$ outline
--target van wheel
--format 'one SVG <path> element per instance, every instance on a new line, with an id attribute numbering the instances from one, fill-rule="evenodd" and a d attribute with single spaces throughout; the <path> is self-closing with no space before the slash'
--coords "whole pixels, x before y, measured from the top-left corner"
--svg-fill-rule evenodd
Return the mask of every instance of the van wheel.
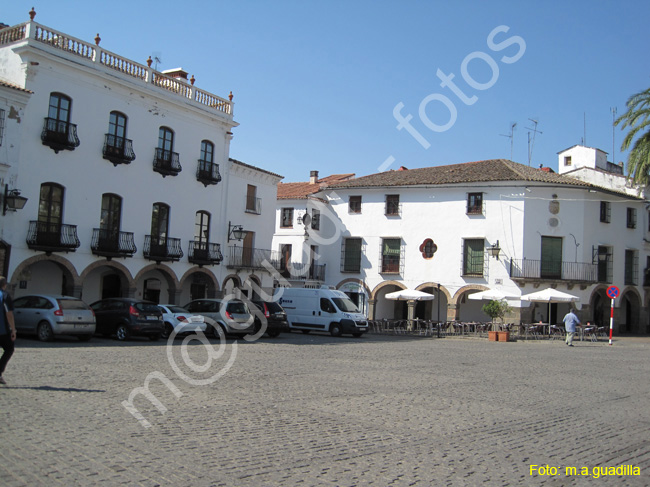
<path id="1" fill-rule="evenodd" d="M 166 339 L 173 333 L 173 327 L 169 322 L 165 322 L 164 325 L 164 329 L 162 335 L 163 338 Z"/>
<path id="2" fill-rule="evenodd" d="M 331 336 L 336 337 L 338 337 L 342 335 L 342 330 L 340 324 L 336 323 L 334 323 L 330 325 L 330 330 Z"/>
<path id="3" fill-rule="evenodd" d="M 39 340 L 44 342 L 48 342 L 53 340 L 54 336 L 51 326 L 46 322 L 44 321 L 38 324 L 37 333 Z"/>
<path id="4" fill-rule="evenodd" d="M 309 334 L 311 330 L 301 330 L 303 334 Z"/>

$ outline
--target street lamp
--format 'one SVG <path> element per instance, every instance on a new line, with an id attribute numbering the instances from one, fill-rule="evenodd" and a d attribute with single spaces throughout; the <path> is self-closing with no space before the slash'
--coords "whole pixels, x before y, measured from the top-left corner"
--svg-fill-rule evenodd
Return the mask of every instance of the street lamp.
<path id="1" fill-rule="evenodd" d="M 499 246 L 499 242 L 497 239 L 496 243 L 487 249 L 489 253 L 490 256 L 495 257 L 498 261 L 499 259 L 499 254 L 501 250 Z"/>
<path id="2" fill-rule="evenodd" d="M 247 233 L 248 232 L 244 230 L 242 225 L 232 225 L 230 221 L 229 222 L 227 241 L 235 240 L 240 241 L 244 238 Z"/>
<path id="3" fill-rule="evenodd" d="M 20 190 L 16 189 L 9 190 L 7 185 L 5 185 L 3 204 L 3 217 L 7 211 L 15 211 L 19 209 L 23 209 L 25 205 L 28 200 L 26 197 L 20 196 Z"/>

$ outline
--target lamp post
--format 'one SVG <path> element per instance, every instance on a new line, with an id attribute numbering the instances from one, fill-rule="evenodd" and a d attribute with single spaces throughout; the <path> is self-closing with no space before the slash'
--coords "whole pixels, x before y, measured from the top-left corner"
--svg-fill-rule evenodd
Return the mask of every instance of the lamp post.
<path id="1" fill-rule="evenodd" d="M 241 241 L 245 236 L 247 232 L 244 230 L 242 225 L 232 225 L 229 220 L 227 241 L 229 242 L 232 240 Z"/>
<path id="2" fill-rule="evenodd" d="M 9 190 L 7 185 L 5 185 L 3 203 L 3 216 L 6 215 L 7 211 L 15 211 L 23 208 L 28 200 L 29 199 L 20 195 L 20 190 L 16 189 Z"/>

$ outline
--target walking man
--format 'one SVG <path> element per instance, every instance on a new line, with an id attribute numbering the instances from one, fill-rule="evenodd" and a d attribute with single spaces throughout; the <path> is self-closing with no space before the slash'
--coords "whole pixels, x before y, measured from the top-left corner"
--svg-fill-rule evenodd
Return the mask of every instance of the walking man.
<path id="1" fill-rule="evenodd" d="M 3 354 L 0 358 L 0 384 L 7 384 L 2 375 L 4 373 L 6 366 L 14 351 L 14 342 L 16 338 L 16 331 L 13 313 L 13 302 L 10 296 L 6 291 L 7 281 L 4 276 L 0 276 L 0 346 L 3 350 Z"/>
<path id="2" fill-rule="evenodd" d="M 576 326 L 581 324 L 579 319 L 574 312 L 574 309 L 570 309 L 569 313 L 564 316 L 563 321 L 565 323 L 566 337 L 565 341 L 568 346 L 573 346 L 572 342 L 576 331 Z"/>

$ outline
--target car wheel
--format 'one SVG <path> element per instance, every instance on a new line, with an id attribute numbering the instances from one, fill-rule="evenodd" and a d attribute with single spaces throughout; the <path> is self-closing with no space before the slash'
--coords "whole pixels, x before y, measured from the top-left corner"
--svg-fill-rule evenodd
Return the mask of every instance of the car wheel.
<path id="1" fill-rule="evenodd" d="M 303 334 L 309 334 L 311 330 L 301 330 Z"/>
<path id="2" fill-rule="evenodd" d="M 268 331 L 267 333 L 270 338 L 275 338 L 280 335 L 281 332 L 279 331 L 276 330 L 272 331 Z"/>
<path id="3" fill-rule="evenodd" d="M 122 324 L 117 327 L 116 333 L 118 341 L 125 341 L 129 336 L 129 331 L 127 326 L 123 324 Z"/>
<path id="4" fill-rule="evenodd" d="M 49 323 L 44 321 L 39 323 L 37 329 L 37 333 L 39 340 L 44 342 L 48 342 L 53 340 L 54 336 L 52 329 Z"/>
<path id="5" fill-rule="evenodd" d="M 165 322 L 164 325 L 164 330 L 162 334 L 162 337 L 166 339 L 173 333 L 173 327 L 170 322 Z"/>
<path id="6" fill-rule="evenodd" d="M 342 335 L 342 330 L 339 323 L 334 323 L 330 325 L 330 332 L 331 336 L 336 337 L 338 337 Z"/>
<path id="7" fill-rule="evenodd" d="M 81 335 L 77 337 L 79 341 L 85 342 L 89 341 L 92 337 L 92 335 Z"/>
<path id="8" fill-rule="evenodd" d="M 150 335 L 149 338 L 152 341 L 157 341 L 161 338 L 161 334 L 152 334 L 154 335 Z"/>
<path id="9" fill-rule="evenodd" d="M 362 336 L 362 333 L 353 333 L 353 335 L 352 333 L 353 337 L 358 338 Z"/>

